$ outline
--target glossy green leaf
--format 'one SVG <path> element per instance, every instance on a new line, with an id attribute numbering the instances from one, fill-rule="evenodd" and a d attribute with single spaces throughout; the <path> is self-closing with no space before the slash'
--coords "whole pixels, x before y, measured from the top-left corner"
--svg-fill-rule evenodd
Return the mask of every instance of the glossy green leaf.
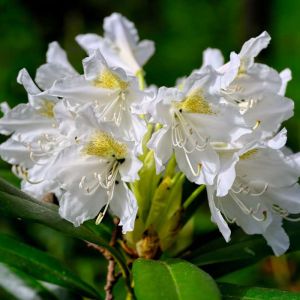
<path id="1" fill-rule="evenodd" d="M 206 273 L 192 264 L 180 259 L 172 259 L 164 261 L 158 261 L 139 259 L 134 262 L 133 267 L 134 290 L 137 300 L 151 300 L 155 299 L 174 300 L 199 300 L 220 300 L 220 293 L 214 280 Z"/>
<path id="2" fill-rule="evenodd" d="M 88 222 L 78 227 L 74 227 L 73 224 L 61 218 L 58 213 L 58 206 L 53 204 L 42 202 L 34 199 L 8 183 L 4 180 L 0 178 L 0 213 L 7 214 L 23 219 L 44 224 L 52 228 L 62 232 L 67 235 L 96 244 L 108 250 L 113 256 L 119 265 L 124 275 L 128 273 L 128 269 L 123 257 L 119 251 L 109 245 L 109 241 L 111 234 L 109 228 L 101 224 L 96 227 L 93 222 Z"/>
<path id="3" fill-rule="evenodd" d="M 300 293 L 297 293 L 272 289 L 253 287 L 246 287 L 238 286 L 230 284 L 220 284 L 219 286 L 221 291 L 223 300 L 300 300 Z"/>
<path id="4" fill-rule="evenodd" d="M 16 269 L 1 263 L 0 266 L 0 288 L 4 290 L 7 294 L 7 298 L 10 298 L 20 300 L 60 300 L 55 295 L 50 292 L 44 287 L 35 279 Z"/>
<path id="5" fill-rule="evenodd" d="M 185 259 L 201 267 L 210 266 L 215 270 L 214 275 L 221 275 L 243 266 L 254 263 L 269 255 L 273 255 L 272 249 L 267 244 L 263 237 L 259 235 L 247 235 L 239 230 L 238 229 L 234 235 L 233 233 L 232 240 L 227 244 L 222 237 L 216 239 L 202 246 L 197 247 L 195 244 L 192 252 L 184 256 Z M 300 250 L 300 242 L 299 238 L 300 230 L 300 223 L 290 222 L 284 226 L 290 238 L 290 244 L 289 252 L 293 251 Z M 222 268 L 213 266 L 217 264 L 223 264 Z"/>
<path id="6" fill-rule="evenodd" d="M 60 262 L 46 253 L 13 239 L 5 235 L 0 235 L 0 261 L 10 266 L 12 266 L 33 277 L 40 280 L 60 285 L 82 294 L 100 299 L 98 292 L 94 288 L 90 286 L 73 273 Z"/>

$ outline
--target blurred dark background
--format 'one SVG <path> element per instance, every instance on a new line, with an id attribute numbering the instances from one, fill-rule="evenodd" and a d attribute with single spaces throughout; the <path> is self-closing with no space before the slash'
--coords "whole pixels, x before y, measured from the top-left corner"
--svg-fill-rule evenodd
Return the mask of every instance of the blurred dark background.
<path id="1" fill-rule="evenodd" d="M 300 2 L 296 0 L 240 0 L 132 0 L 128 1 L 96 0 L 45 0 L 41 1 L 31 0 L 0 0 L 0 101 L 6 101 L 12 106 L 21 102 L 26 102 L 26 94 L 22 87 L 15 82 L 19 70 L 25 66 L 34 77 L 36 68 L 44 62 L 48 43 L 56 39 L 66 50 L 73 65 L 80 71 L 82 58 L 86 55 L 73 40 L 77 34 L 90 32 L 102 34 L 102 19 L 114 12 L 120 12 L 135 23 L 141 38 L 153 39 L 156 44 L 156 53 L 145 67 L 147 83 L 159 85 L 173 85 L 177 78 L 188 74 L 201 65 L 202 51 L 208 47 L 220 48 L 227 60 L 230 51 L 239 51 L 245 40 L 267 30 L 273 38 L 268 49 L 259 56 L 259 60 L 269 64 L 278 70 L 288 67 L 292 70 L 294 80 L 288 85 L 287 96 L 295 100 L 295 117 L 284 125 L 289 129 L 289 146 L 295 151 L 300 151 L 300 32 Z M 61 259 L 66 261 L 83 277 L 89 281 L 103 279 L 100 270 L 103 263 L 93 252 L 87 252 L 82 244 L 66 238 L 55 232 L 42 226 L 12 221 L 1 216 L 0 223 L 1 231 L 13 234 L 35 246 L 48 251 Z M 273 258 L 246 269 L 241 273 L 227 276 L 227 281 L 258 285 L 279 287 L 300 290 L 299 261 L 298 254 L 278 259 Z M 0 166 L 0 175 L 17 184 L 6 164 L 2 162 Z"/>

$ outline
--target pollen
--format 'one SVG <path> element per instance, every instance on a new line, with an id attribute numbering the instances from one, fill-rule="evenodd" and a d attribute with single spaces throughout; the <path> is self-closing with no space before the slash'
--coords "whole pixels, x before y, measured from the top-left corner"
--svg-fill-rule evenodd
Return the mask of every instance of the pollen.
<path id="1" fill-rule="evenodd" d="M 87 144 L 83 150 L 84 153 L 88 155 L 97 156 L 105 158 L 114 158 L 118 160 L 120 160 L 124 159 L 127 153 L 127 146 L 124 144 L 114 139 L 110 134 L 102 132 L 96 132 L 91 138 L 91 139 Z"/>
<path id="2" fill-rule="evenodd" d="M 184 112 L 193 113 L 206 114 L 211 115 L 209 114 L 213 114 L 213 112 L 208 103 L 201 94 L 191 94 L 193 95 L 189 96 L 186 98 L 181 102 L 177 104 L 177 107 L 180 111 L 180 109 Z"/>
<path id="3" fill-rule="evenodd" d="M 240 158 L 241 160 L 245 160 L 250 158 L 258 152 L 258 149 L 252 149 L 248 151 L 241 155 Z"/>
<path id="4" fill-rule="evenodd" d="M 95 81 L 94 79 L 94 84 L 96 87 L 108 89 L 117 89 L 124 90 L 128 87 L 128 83 L 120 79 L 117 75 L 106 69 L 105 69 Z"/>
<path id="5" fill-rule="evenodd" d="M 48 100 L 44 100 L 42 105 L 40 109 L 38 111 L 39 114 L 45 117 L 50 118 L 54 118 L 54 111 L 53 111 L 55 104 L 54 102 Z"/>

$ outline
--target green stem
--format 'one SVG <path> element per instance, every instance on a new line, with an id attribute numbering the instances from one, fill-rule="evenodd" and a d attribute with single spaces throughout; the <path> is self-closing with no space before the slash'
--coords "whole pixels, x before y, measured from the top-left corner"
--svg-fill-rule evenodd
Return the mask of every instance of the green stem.
<path id="1" fill-rule="evenodd" d="M 137 80 L 138 78 L 139 86 L 140 90 L 144 90 L 146 86 L 145 80 L 144 77 L 144 72 L 141 68 L 136 74 Z"/>
<path id="2" fill-rule="evenodd" d="M 184 209 L 186 210 L 189 206 L 198 196 L 205 188 L 207 186 L 203 185 L 201 185 L 196 189 L 195 189 L 192 193 L 187 199 L 184 203 L 183 206 Z"/>

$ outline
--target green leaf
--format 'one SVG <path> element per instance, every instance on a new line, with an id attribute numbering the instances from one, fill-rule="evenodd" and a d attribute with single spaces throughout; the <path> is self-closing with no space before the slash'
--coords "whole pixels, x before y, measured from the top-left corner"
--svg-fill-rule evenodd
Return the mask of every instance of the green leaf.
<path id="1" fill-rule="evenodd" d="M 70 289 L 76 291 L 80 294 L 100 299 L 98 292 L 61 264 L 61 262 L 41 251 L 15 240 L 10 237 L 0 234 L 0 261 L 14 267 L 31 276 L 37 279 L 59 285 Z"/>
<path id="2" fill-rule="evenodd" d="M 243 287 L 230 284 L 220 284 L 219 286 L 221 291 L 223 300 L 300 300 L 300 294 L 291 292 L 283 291 L 272 289 L 253 287 Z"/>
<path id="3" fill-rule="evenodd" d="M 214 276 L 220 276 L 239 268 L 257 262 L 267 256 L 273 255 L 272 249 L 267 244 L 263 237 L 259 235 L 248 235 L 240 230 L 236 230 L 232 236 L 232 240 L 227 244 L 222 237 L 213 240 L 202 246 L 193 245 L 191 253 L 184 256 L 185 259 L 196 265 L 201 267 L 208 266 L 212 266 L 211 270 L 213 271 Z M 299 237 L 300 233 L 300 223 L 290 222 L 284 226 L 290 238 L 290 247 L 288 252 L 300 250 L 300 241 Z M 222 264 L 222 268 L 213 266 L 217 264 Z"/>
<path id="4" fill-rule="evenodd" d="M 60 300 L 52 294 L 36 280 L 22 272 L 16 269 L 10 267 L 4 264 L 0 264 L 0 287 L 9 295 L 8 297 L 13 299 L 22 300 Z"/>
<path id="5" fill-rule="evenodd" d="M 172 259 L 164 261 L 158 261 L 139 259 L 134 262 L 133 267 L 134 290 L 137 300 L 151 300 L 155 299 L 174 300 L 199 300 L 220 300 L 220 294 L 216 284 L 212 278 L 206 273 L 192 264 L 180 259 Z"/>
<path id="6" fill-rule="evenodd" d="M 14 216 L 23 219 L 40 223 L 62 232 L 67 235 L 96 244 L 108 250 L 119 265 L 124 276 L 128 277 L 129 272 L 123 256 L 117 249 L 109 245 L 109 241 L 111 234 L 109 228 L 102 224 L 102 223 L 95 228 L 96 225 L 92 222 L 87 222 L 78 227 L 74 227 L 73 224 L 61 218 L 58 213 L 58 206 L 53 204 L 42 202 L 35 199 L 24 193 L 11 185 L 4 180 L 0 178 L 0 212 Z"/>

